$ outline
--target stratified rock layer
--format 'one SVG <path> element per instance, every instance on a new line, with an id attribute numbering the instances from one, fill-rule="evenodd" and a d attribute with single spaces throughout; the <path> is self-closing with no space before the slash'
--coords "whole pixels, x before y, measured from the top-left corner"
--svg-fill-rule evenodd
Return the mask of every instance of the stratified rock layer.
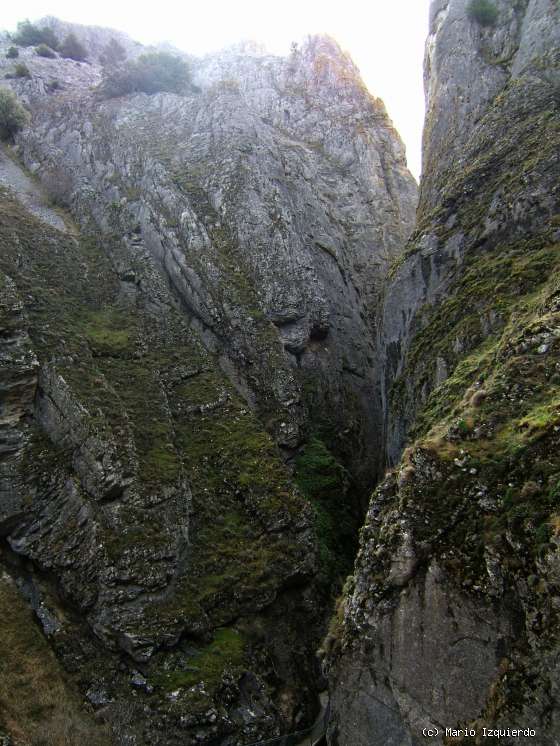
<path id="1" fill-rule="evenodd" d="M 560 728 L 558 717 L 560 492 L 558 372 L 560 368 L 560 195 L 558 187 L 560 140 L 560 9 L 555 1 L 497 2 L 497 24 L 484 27 L 468 16 L 466 0 L 433 1 L 426 59 L 427 117 L 424 139 L 424 168 L 417 227 L 403 259 L 395 264 L 385 295 L 378 347 L 383 366 L 384 414 L 388 463 L 396 465 L 372 497 L 355 571 L 329 641 L 333 700 L 329 740 L 341 746 L 464 742 L 445 738 L 445 728 L 473 727 L 482 738 L 482 726 L 535 728 L 539 745 L 553 746 Z M 438 729 L 438 736 L 424 738 L 423 728 Z"/>

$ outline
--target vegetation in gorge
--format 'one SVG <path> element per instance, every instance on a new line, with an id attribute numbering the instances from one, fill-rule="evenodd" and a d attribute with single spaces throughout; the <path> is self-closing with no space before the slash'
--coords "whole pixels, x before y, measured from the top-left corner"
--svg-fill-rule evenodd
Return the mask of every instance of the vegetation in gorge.
<path id="1" fill-rule="evenodd" d="M 245 643 L 242 634 L 233 628 L 217 628 L 212 641 L 204 647 L 190 648 L 185 658 L 178 656 L 174 665 L 166 671 L 161 671 L 154 679 L 155 683 L 165 691 L 172 691 L 181 688 L 188 688 L 200 683 L 209 691 L 215 690 L 221 683 L 224 675 L 238 676 L 242 673 L 245 656 Z"/>
<path id="2" fill-rule="evenodd" d="M 340 581 L 350 570 L 355 551 L 355 529 L 348 496 L 350 477 L 346 470 L 335 458 L 320 438 L 312 436 L 296 460 L 295 481 L 301 491 L 311 502 L 315 516 L 315 523 L 321 552 L 322 572 L 329 581 Z"/>

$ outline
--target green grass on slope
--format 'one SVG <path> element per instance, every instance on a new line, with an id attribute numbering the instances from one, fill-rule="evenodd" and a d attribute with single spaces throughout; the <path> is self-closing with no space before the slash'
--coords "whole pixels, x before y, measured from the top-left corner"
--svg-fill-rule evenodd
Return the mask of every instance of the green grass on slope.
<path id="1" fill-rule="evenodd" d="M 242 672 L 245 658 L 245 643 L 242 635 L 236 630 L 232 628 L 218 628 L 215 633 L 213 640 L 207 645 L 192 650 L 187 663 L 181 666 L 177 665 L 154 678 L 155 683 L 165 691 L 171 691 L 181 688 L 190 688 L 202 681 L 207 690 L 214 690 L 221 682 L 224 674 L 237 675 Z"/>
<path id="2" fill-rule="evenodd" d="M 96 723 L 91 712 L 78 698 L 68 682 L 65 674 L 39 629 L 38 622 L 21 597 L 12 580 L 0 570 L 0 736 L 3 730 L 10 734 L 15 746 L 66 746 L 70 744 L 86 743 L 92 746 L 108 746 L 112 741 L 103 727 Z"/>
<path id="3" fill-rule="evenodd" d="M 310 439 L 296 460 L 295 480 L 300 490 L 310 501 L 313 507 L 319 543 L 322 573 L 329 582 L 337 582 L 350 571 L 355 553 L 355 544 L 353 519 L 351 515 L 348 494 L 350 481 L 348 473 L 335 458 L 321 439 L 316 437 Z"/>

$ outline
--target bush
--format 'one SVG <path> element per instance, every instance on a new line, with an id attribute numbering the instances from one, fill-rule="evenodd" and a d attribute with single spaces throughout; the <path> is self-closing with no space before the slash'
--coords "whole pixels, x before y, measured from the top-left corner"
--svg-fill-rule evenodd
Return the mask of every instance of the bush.
<path id="1" fill-rule="evenodd" d="M 52 49 L 57 49 L 58 45 L 58 40 L 53 30 L 47 27 L 39 28 L 33 25 L 29 20 L 18 23 L 17 32 L 12 36 L 12 40 L 16 45 L 23 46 L 35 46 L 43 43 Z"/>
<path id="2" fill-rule="evenodd" d="M 60 52 L 63 57 L 79 61 L 84 61 L 87 56 L 87 51 L 83 44 L 81 43 L 73 33 L 69 33 L 64 40 L 60 48 Z"/>
<path id="3" fill-rule="evenodd" d="M 14 73 L 14 77 L 19 78 L 31 78 L 31 74 L 28 67 L 23 63 L 19 63 L 15 66 Z"/>
<path id="4" fill-rule="evenodd" d="M 47 194 L 50 205 L 54 207 L 68 208 L 70 206 L 72 193 L 74 186 L 72 175 L 67 172 L 63 172 L 55 167 L 51 167 L 42 173 L 41 180 L 43 186 Z"/>
<path id="5" fill-rule="evenodd" d="M 353 522 L 347 497 L 350 481 L 347 471 L 336 459 L 321 439 L 315 437 L 310 439 L 296 460 L 295 481 L 302 494 L 309 499 L 314 508 L 315 526 L 319 547 L 323 573 L 332 580 L 350 570 L 352 565 L 354 546 L 354 533 Z"/>
<path id="6" fill-rule="evenodd" d="M 470 19 L 475 21 L 483 26 L 491 26 L 496 23 L 498 16 L 498 10 L 494 4 L 489 0 L 470 0 L 467 10 L 468 15 Z"/>
<path id="7" fill-rule="evenodd" d="M 28 120 L 28 113 L 20 103 L 14 93 L 8 89 L 0 88 L 0 139 L 5 140 L 11 139 L 17 131 L 19 131 L 25 125 Z"/>
<path id="8" fill-rule="evenodd" d="M 49 47 L 43 43 L 36 47 L 35 51 L 37 55 L 47 58 L 51 58 L 51 59 L 56 57 L 56 53 Z"/>
<path id="9" fill-rule="evenodd" d="M 296 460 L 296 481 L 302 493 L 314 500 L 328 500 L 335 504 L 341 504 L 347 489 L 347 473 L 343 466 L 339 463 L 320 439 L 312 438 Z"/>
<path id="10" fill-rule="evenodd" d="M 140 92 L 151 94 L 163 91 L 177 93 L 181 93 L 191 86 L 191 77 L 189 67 L 184 60 L 169 53 L 161 52 L 146 54 L 115 69 L 106 72 L 101 88 L 102 93 L 108 97 L 113 97 Z"/>
<path id="11" fill-rule="evenodd" d="M 112 67 L 122 64 L 126 58 L 126 51 L 122 45 L 115 39 L 112 37 L 104 48 L 102 53 L 99 58 L 102 65 Z"/>
<path id="12" fill-rule="evenodd" d="M 6 58 L 13 59 L 19 57 L 19 51 L 16 46 L 11 46 L 8 50 L 6 54 Z"/>

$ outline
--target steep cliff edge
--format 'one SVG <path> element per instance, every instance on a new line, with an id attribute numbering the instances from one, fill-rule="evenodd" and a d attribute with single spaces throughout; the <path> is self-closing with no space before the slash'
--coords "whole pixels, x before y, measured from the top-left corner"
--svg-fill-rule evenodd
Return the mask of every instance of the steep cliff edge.
<path id="1" fill-rule="evenodd" d="M 331 743 L 341 745 L 463 743 L 461 735 L 445 736 L 445 729 L 471 725 L 482 739 L 482 726 L 535 728 L 537 743 L 553 746 L 560 728 L 558 717 L 559 639 L 559 509 L 560 231 L 559 153 L 560 149 L 560 7 L 550 0 L 495 2 L 497 21 L 485 26 L 469 16 L 467 0 L 433 1 L 426 55 L 427 116 L 424 139 L 424 169 L 417 226 L 404 257 L 394 265 L 385 296 L 379 336 L 387 459 L 395 466 L 374 494 L 362 534 L 358 560 L 328 642 L 332 695 Z M 432 728 L 433 737 L 423 737 L 423 728 Z M 410 444 L 401 457 L 406 438 Z"/>
<path id="2" fill-rule="evenodd" d="M 403 148 L 381 104 L 366 91 L 351 60 L 328 38 L 315 38 L 284 60 L 244 47 L 190 63 L 194 83 L 185 95 L 166 93 L 100 98 L 100 55 L 113 34 L 105 30 L 72 28 L 51 18 L 49 23 L 59 36 L 72 29 L 88 50 L 88 62 L 44 57 L 21 47 L 17 64 L 26 64 L 30 75 L 5 79 L 31 113 L 31 124 L 17 136 L 15 148 L 0 151 L 0 358 L 4 372 L 0 389 L 1 566 L 29 602 L 74 691 L 81 691 L 120 744 L 249 743 L 312 721 L 321 679 L 314 656 L 326 614 L 341 528 L 356 521 L 363 496 L 379 472 L 381 445 L 374 370 L 377 307 L 382 278 L 412 228 L 417 189 L 405 166 Z M 13 703 L 0 695 L 0 727 L 14 726 Z M 8 40 L 1 40 L 0 67 L 11 76 L 16 63 L 5 56 Z M 11 733 L 18 746 L 34 738 L 33 726 Z M 130 59 L 145 50 L 124 37 L 118 38 Z M 1 594 L 2 614 L 9 618 L 10 594 Z M 48 675 L 50 659 L 41 653 L 36 664 Z M 17 677 L 10 658 L 3 675 Z"/>

